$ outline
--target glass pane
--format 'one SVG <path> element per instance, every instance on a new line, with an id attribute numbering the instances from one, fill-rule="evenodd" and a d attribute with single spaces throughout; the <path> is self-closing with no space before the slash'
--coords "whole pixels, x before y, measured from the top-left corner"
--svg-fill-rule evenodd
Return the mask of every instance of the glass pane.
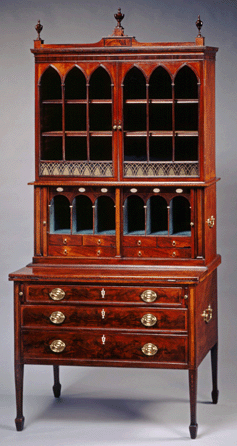
<path id="1" fill-rule="evenodd" d="M 149 126 L 150 130 L 160 130 L 160 131 L 164 130 L 168 131 L 172 130 L 172 104 L 150 104 L 149 109 L 150 110 L 149 117 Z"/>
<path id="2" fill-rule="evenodd" d="M 72 227 L 73 233 L 93 234 L 93 212 L 92 203 L 89 197 L 82 195 L 75 197 L 73 201 L 73 218 Z"/>
<path id="3" fill-rule="evenodd" d="M 143 74 L 137 67 L 132 67 L 126 75 L 124 81 L 124 100 L 129 99 L 146 99 L 146 80 Z"/>
<path id="4" fill-rule="evenodd" d="M 125 104 L 124 109 L 124 129 L 127 131 L 145 131 L 146 129 L 146 104 Z"/>
<path id="5" fill-rule="evenodd" d="M 66 197 L 62 195 L 57 195 L 59 196 L 55 196 L 51 202 L 50 211 L 50 232 L 53 233 L 70 233 L 70 212 L 69 201 Z"/>
<path id="6" fill-rule="evenodd" d="M 168 215 L 167 202 L 163 197 L 159 196 L 153 196 L 149 198 L 147 205 L 147 230 L 148 234 L 161 235 L 168 235 Z"/>
<path id="7" fill-rule="evenodd" d="M 86 137 L 75 137 L 69 136 L 71 137 L 66 137 L 65 142 L 65 156 L 66 160 L 87 160 L 87 141 Z"/>
<path id="8" fill-rule="evenodd" d="M 95 233 L 111 234 L 115 234 L 115 208 L 113 199 L 107 196 L 99 196 L 95 203 Z"/>
<path id="9" fill-rule="evenodd" d="M 74 66 L 68 73 L 65 80 L 65 99 L 86 99 L 86 80 L 84 75 L 79 68 L 75 67 Z"/>
<path id="10" fill-rule="evenodd" d="M 125 135 L 124 142 L 124 160 L 127 161 L 147 161 L 146 141 L 146 137 L 126 137 Z"/>
<path id="11" fill-rule="evenodd" d="M 145 235 L 145 214 L 144 203 L 141 197 L 133 195 L 135 196 L 130 196 L 126 199 L 124 207 L 124 234 L 137 235 Z"/>
<path id="12" fill-rule="evenodd" d="M 90 79 L 89 94 L 90 99 L 111 99 L 111 79 L 109 75 L 105 69 L 101 67 L 100 67 L 94 71 Z"/>
<path id="13" fill-rule="evenodd" d="M 151 137 L 149 138 L 150 148 L 150 161 L 172 161 L 172 137 Z"/>
<path id="14" fill-rule="evenodd" d="M 170 76 L 166 70 L 162 67 L 159 67 L 155 69 L 150 78 L 149 85 L 149 98 L 152 99 L 172 99 L 172 91 L 171 80 Z"/>
<path id="15" fill-rule="evenodd" d="M 111 113 L 112 109 L 111 104 L 90 104 L 89 108 L 90 130 L 95 131 L 111 131 L 112 129 L 112 115 Z"/>
<path id="16" fill-rule="evenodd" d="M 84 104 L 66 104 L 65 107 L 65 130 L 68 131 L 86 131 L 86 105 Z"/>
<path id="17" fill-rule="evenodd" d="M 198 91 L 197 78 L 195 74 L 192 69 L 186 66 L 185 66 L 179 70 L 175 78 L 175 98 L 178 99 L 197 99 L 198 97 Z"/>
<path id="18" fill-rule="evenodd" d="M 175 161 L 198 161 L 198 137 L 176 137 L 175 140 Z"/>
<path id="19" fill-rule="evenodd" d="M 178 103 L 180 104 L 175 104 L 175 130 L 197 131 L 198 129 L 198 104 L 186 104 Z"/>
<path id="20" fill-rule="evenodd" d="M 185 236 L 190 236 L 191 234 L 190 221 L 190 206 L 189 202 L 185 197 L 179 196 L 180 197 L 175 197 L 171 200 L 170 207 L 170 234 L 173 234 Z"/>
<path id="21" fill-rule="evenodd" d="M 61 80 L 60 76 L 54 68 L 50 67 L 43 73 L 41 80 L 41 100 L 60 99 L 62 98 L 61 84 Z"/>
<path id="22" fill-rule="evenodd" d="M 43 104 L 42 108 L 41 123 L 41 132 L 57 131 L 61 131 L 62 129 L 62 105 L 60 104 Z"/>
<path id="23" fill-rule="evenodd" d="M 41 141 L 41 159 L 44 160 L 62 160 L 62 137 L 52 137 L 42 136 Z"/>
<path id="24" fill-rule="evenodd" d="M 90 140 L 90 160 L 97 161 L 111 161 L 112 159 L 112 137 L 91 137 Z"/>

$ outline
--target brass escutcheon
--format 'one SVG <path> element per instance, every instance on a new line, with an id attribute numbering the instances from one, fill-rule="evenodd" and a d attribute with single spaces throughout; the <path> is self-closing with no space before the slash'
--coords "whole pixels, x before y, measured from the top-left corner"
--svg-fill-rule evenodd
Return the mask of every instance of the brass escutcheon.
<path id="1" fill-rule="evenodd" d="M 145 291 L 144 290 L 140 296 L 141 298 L 144 302 L 154 302 L 157 298 L 157 293 L 155 291 L 151 290 L 146 290 Z"/>
<path id="2" fill-rule="evenodd" d="M 56 311 L 52 313 L 49 318 L 50 320 L 53 324 L 59 324 L 63 323 L 65 319 L 65 315 L 61 312 L 60 311 Z"/>
<path id="3" fill-rule="evenodd" d="M 58 288 L 56 288 L 52 290 L 49 294 L 50 298 L 57 301 L 60 300 L 61 300 L 65 297 L 65 293 L 62 289 Z"/>
<path id="4" fill-rule="evenodd" d="M 207 309 L 203 311 L 202 315 L 201 316 L 205 319 L 203 320 L 207 323 L 209 323 L 212 318 L 213 312 L 212 307 L 211 309 L 211 305 L 209 305 Z"/>
<path id="5" fill-rule="evenodd" d="M 141 318 L 141 322 L 144 326 L 149 327 L 154 326 L 157 322 L 157 318 L 153 314 L 149 313 L 147 314 L 146 314 Z"/>
<path id="6" fill-rule="evenodd" d="M 158 351 L 158 347 L 155 345 L 151 343 L 148 343 L 144 345 L 141 349 L 144 355 L 145 354 L 147 356 L 154 356 Z"/>
<path id="7" fill-rule="evenodd" d="M 52 352 L 56 353 L 60 353 L 65 350 L 66 345 L 62 340 L 55 340 L 50 344 L 50 348 Z"/>

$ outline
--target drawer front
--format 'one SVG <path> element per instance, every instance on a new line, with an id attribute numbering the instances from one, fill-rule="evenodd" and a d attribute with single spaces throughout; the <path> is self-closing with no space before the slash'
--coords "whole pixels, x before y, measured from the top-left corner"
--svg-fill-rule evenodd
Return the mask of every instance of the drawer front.
<path id="1" fill-rule="evenodd" d="M 115 247 L 115 234 L 114 236 L 96 235 L 83 235 L 83 245 L 90 246 L 108 246 Z"/>
<path id="2" fill-rule="evenodd" d="M 134 334 L 120 333 L 113 331 L 100 330 L 87 332 L 81 330 L 77 332 L 69 331 L 56 331 L 42 332 L 35 330 L 24 330 L 22 337 L 22 353 L 24 360 L 31 359 L 51 359 L 53 362 L 55 359 L 94 360 L 123 360 L 147 362 L 161 364 L 176 363 L 183 364 L 187 363 L 187 336 L 183 335 Z"/>
<path id="3" fill-rule="evenodd" d="M 127 303 L 131 302 L 139 304 L 146 304 L 178 306 L 183 306 L 183 291 L 181 287 L 127 287 L 105 286 L 73 285 L 65 285 L 60 283 L 52 285 L 27 284 L 25 288 L 26 294 L 26 300 L 30 302 L 46 302 L 58 304 L 59 299 L 61 303 L 72 302 L 116 302 Z"/>
<path id="4" fill-rule="evenodd" d="M 123 251 L 123 255 L 126 257 L 148 258 L 191 258 L 191 248 L 173 248 L 175 249 L 169 248 L 146 248 L 140 247 L 142 248 L 125 247 Z"/>
<path id="5" fill-rule="evenodd" d="M 48 237 L 49 245 L 68 246 L 73 246 L 82 245 L 83 240 L 82 237 L 83 236 L 77 235 L 57 234 L 49 234 Z"/>
<path id="6" fill-rule="evenodd" d="M 156 237 L 152 236 L 148 237 L 142 236 L 123 236 L 123 246 L 134 247 L 156 247 L 157 243 L 156 241 Z"/>
<path id="7" fill-rule="evenodd" d="M 72 306 L 57 306 L 49 305 L 45 306 L 39 305 L 31 306 L 22 306 L 22 323 L 23 327 L 43 327 L 59 328 L 57 326 L 77 328 L 83 327 L 102 328 L 129 329 L 143 329 L 147 331 L 152 330 L 187 331 L 187 310 L 183 309 L 159 309 L 152 307 L 127 307 L 119 308 L 108 306 L 81 306 L 80 308 Z"/>
<path id="8" fill-rule="evenodd" d="M 48 249 L 48 255 L 51 256 L 75 257 L 114 257 L 116 253 L 116 249 L 111 247 L 97 246 L 64 246 L 50 245 Z"/>

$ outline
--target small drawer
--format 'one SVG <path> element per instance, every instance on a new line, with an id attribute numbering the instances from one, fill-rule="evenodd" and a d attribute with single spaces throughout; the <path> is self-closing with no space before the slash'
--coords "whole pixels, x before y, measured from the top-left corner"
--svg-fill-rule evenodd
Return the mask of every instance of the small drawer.
<path id="1" fill-rule="evenodd" d="M 180 248 L 190 248 L 191 246 L 191 237 L 175 237 L 169 236 L 171 237 L 157 237 L 157 247 L 160 248 L 175 248 L 173 249 Z"/>
<path id="2" fill-rule="evenodd" d="M 57 358 L 61 361 L 70 359 L 76 361 L 90 360 L 121 361 L 128 361 L 139 363 L 147 363 L 163 364 L 187 364 L 188 338 L 186 335 L 169 335 L 130 333 L 121 333 L 109 330 L 84 331 L 86 330 L 74 331 L 55 330 L 41 333 L 39 330 L 24 330 L 22 336 L 22 355 L 24 360 L 37 360 L 42 359 L 55 361 Z"/>
<path id="3" fill-rule="evenodd" d="M 73 328 L 105 328 L 126 329 L 153 330 L 180 331 L 187 331 L 187 309 L 159 309 L 152 307 L 128 307 L 118 308 L 111 306 L 81 306 L 80 308 L 72 306 L 57 306 L 49 305 L 45 306 L 39 305 L 31 306 L 22 306 L 22 326 L 31 328 L 36 327 L 46 328 L 47 327 L 60 327 L 58 326 Z"/>
<path id="4" fill-rule="evenodd" d="M 123 251 L 124 256 L 126 257 L 147 258 L 191 258 L 191 248 L 178 248 L 178 250 L 175 246 L 173 249 L 169 248 L 153 248 L 155 249 L 149 248 L 131 248 L 125 247 Z"/>
<path id="5" fill-rule="evenodd" d="M 81 235 L 53 234 L 48 234 L 48 239 L 49 245 L 68 246 L 78 246 L 82 245 L 82 237 Z"/>
<path id="6" fill-rule="evenodd" d="M 114 302 L 143 304 L 147 304 L 179 307 L 183 306 L 183 289 L 180 287 L 135 287 L 108 286 L 80 285 L 67 285 L 58 283 L 41 285 L 39 284 L 26 284 L 25 289 L 26 301 L 31 302 L 45 302 L 58 304 L 59 303 L 82 302 L 86 303 L 93 302 Z"/>
<path id="7" fill-rule="evenodd" d="M 50 246 L 49 247 L 48 252 L 49 256 L 72 257 L 96 257 L 94 258 L 103 257 L 114 257 L 116 253 L 116 252 L 115 248 L 110 247 L 98 246 L 77 246 L 79 247 L 71 246 L 59 246 L 54 245 Z"/>
<path id="8" fill-rule="evenodd" d="M 90 246 L 108 246 L 115 247 L 115 236 L 107 236 L 101 235 L 103 236 L 95 235 L 83 235 L 83 245 Z"/>
<path id="9" fill-rule="evenodd" d="M 123 236 L 123 246 L 130 247 L 148 247 L 146 248 L 152 247 L 156 247 L 157 243 L 156 241 L 156 237 L 151 237 L 153 236 L 148 237 L 140 236 L 141 237 L 135 236 Z"/>

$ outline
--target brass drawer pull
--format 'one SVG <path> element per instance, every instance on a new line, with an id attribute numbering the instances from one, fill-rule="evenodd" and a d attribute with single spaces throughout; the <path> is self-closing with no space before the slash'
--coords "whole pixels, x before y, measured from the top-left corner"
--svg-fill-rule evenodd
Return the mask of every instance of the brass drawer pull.
<path id="1" fill-rule="evenodd" d="M 63 244 L 66 245 L 67 245 L 67 238 L 64 238 L 63 240 Z"/>
<path id="2" fill-rule="evenodd" d="M 154 302 L 157 298 L 157 293 L 155 291 L 151 290 L 145 290 L 140 296 L 143 301 L 146 302 Z"/>
<path id="3" fill-rule="evenodd" d="M 151 343 L 148 343 L 144 345 L 141 349 L 144 355 L 149 356 L 154 356 L 158 351 L 158 347 L 155 345 Z"/>
<path id="4" fill-rule="evenodd" d="M 208 323 L 209 323 L 212 318 L 213 311 L 211 307 L 211 305 L 209 305 L 207 309 L 203 311 L 202 315 L 201 316 L 203 317 L 205 322 Z"/>
<path id="5" fill-rule="evenodd" d="M 102 319 L 105 319 L 105 314 L 106 314 L 104 309 L 102 309 L 101 314 Z"/>
<path id="6" fill-rule="evenodd" d="M 50 320 L 53 324 L 59 324 L 63 323 L 65 319 L 65 315 L 61 312 L 60 311 L 56 311 L 52 313 L 49 318 Z"/>
<path id="7" fill-rule="evenodd" d="M 157 318 L 153 314 L 149 313 L 147 314 L 146 314 L 141 318 L 141 322 L 144 326 L 149 327 L 154 326 L 157 322 Z"/>
<path id="8" fill-rule="evenodd" d="M 138 246 L 141 246 L 142 243 L 141 240 L 138 240 L 137 243 Z"/>
<path id="9" fill-rule="evenodd" d="M 105 292 L 104 288 L 102 288 L 101 293 L 101 297 L 104 298 L 105 298 Z"/>
<path id="10" fill-rule="evenodd" d="M 66 344 L 61 340 L 55 340 L 50 344 L 50 348 L 52 352 L 57 353 L 61 353 L 66 348 Z"/>
<path id="11" fill-rule="evenodd" d="M 214 216 L 211 216 L 211 217 L 207 219 L 207 223 L 210 228 L 213 228 L 215 223 L 215 219 Z"/>
<path id="12" fill-rule="evenodd" d="M 56 301 L 61 300 L 65 297 L 65 293 L 62 289 L 58 288 L 56 288 L 52 290 L 49 294 L 50 298 Z"/>

